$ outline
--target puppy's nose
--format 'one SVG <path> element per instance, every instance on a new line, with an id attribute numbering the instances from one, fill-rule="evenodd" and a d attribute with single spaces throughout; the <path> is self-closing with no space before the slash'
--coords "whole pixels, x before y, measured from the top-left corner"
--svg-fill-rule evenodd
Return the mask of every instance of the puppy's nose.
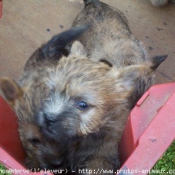
<path id="1" fill-rule="evenodd" d="M 52 125 L 56 122 L 55 118 L 51 115 L 46 113 L 43 114 L 44 120 L 47 126 L 51 126 Z"/>

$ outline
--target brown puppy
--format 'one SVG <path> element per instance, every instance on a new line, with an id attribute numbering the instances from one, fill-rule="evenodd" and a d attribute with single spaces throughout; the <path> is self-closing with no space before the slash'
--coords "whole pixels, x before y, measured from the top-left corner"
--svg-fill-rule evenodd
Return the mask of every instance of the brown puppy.
<path id="1" fill-rule="evenodd" d="M 1 78 L 1 87 L 7 100 L 12 104 L 18 116 L 20 136 L 24 146 L 26 149 L 29 157 L 34 159 L 39 159 L 38 152 L 42 153 L 40 157 L 45 157 L 46 153 L 58 150 L 58 153 L 50 154 L 50 159 L 54 160 L 54 155 L 63 155 L 57 159 L 64 157 L 62 164 L 74 171 L 84 168 L 92 169 L 96 171 L 100 169 L 116 170 L 119 166 L 117 146 L 124 124 L 129 112 L 128 107 L 130 104 L 129 100 L 137 87 L 144 91 L 152 84 L 153 72 L 148 66 L 134 65 L 120 69 L 112 68 L 106 64 L 92 61 L 81 55 L 75 57 L 73 53 L 68 57 L 61 58 L 58 65 L 53 66 L 48 66 L 42 69 L 31 72 L 33 79 L 29 76 L 22 80 L 26 86 L 21 87 L 11 80 L 7 78 Z M 53 140 L 64 145 L 61 150 L 58 143 L 57 149 L 52 149 L 52 143 L 49 147 L 45 147 L 45 140 L 40 139 L 40 134 L 35 126 L 34 119 L 36 119 L 38 124 L 41 128 L 42 133 Z M 39 144 L 35 147 L 28 147 L 32 143 Z M 30 132 L 33 132 L 33 137 L 30 139 Z M 146 86 L 141 86 L 144 81 Z M 40 163 L 44 164 L 44 158 Z M 50 140 L 48 139 L 47 143 L 50 144 Z M 47 168 L 50 162 L 44 167 Z M 41 77 L 42 73 L 46 76 Z M 36 154 L 34 158 L 32 153 Z M 29 131 L 25 131 L 29 128 Z"/>
<path id="2" fill-rule="evenodd" d="M 111 170 L 114 174 L 119 166 L 118 153 L 118 143 L 122 133 L 126 119 L 131 109 L 144 92 L 152 85 L 154 77 L 154 71 L 158 66 L 166 57 L 165 56 L 148 59 L 146 54 L 139 41 L 130 32 L 126 19 L 122 13 L 115 9 L 97 0 L 85 1 L 85 7 L 83 11 L 75 20 L 74 27 L 91 22 L 91 27 L 86 32 L 87 26 L 80 27 L 69 30 L 66 34 L 55 36 L 51 40 L 36 51 L 31 57 L 26 64 L 23 75 L 19 84 L 8 78 L 2 78 L 0 82 L 2 90 L 6 99 L 13 107 L 18 115 L 20 136 L 24 146 L 28 152 L 28 161 L 30 167 L 53 168 L 64 168 L 78 173 L 89 174 L 83 170 L 87 169 L 97 174 L 109 174 L 104 172 Z M 77 41 L 73 43 L 70 53 L 65 49 L 67 45 L 85 31 L 85 33 L 79 39 L 83 44 Z M 35 164 L 34 159 L 37 159 Z M 62 57 L 59 55 L 66 55 Z"/>
<path id="3" fill-rule="evenodd" d="M 12 107 L 15 111 L 18 117 L 19 133 L 22 143 L 27 155 L 25 163 L 28 168 L 34 171 L 38 171 L 42 169 L 53 169 L 61 167 L 61 169 L 64 167 L 61 160 L 62 156 L 59 147 L 63 153 L 62 144 L 54 141 L 46 139 L 42 135 L 38 126 L 35 121 L 35 113 L 38 109 L 40 103 L 47 94 L 47 89 L 42 84 L 46 82 L 41 83 L 40 79 L 47 75 L 47 71 L 44 70 L 57 64 L 62 55 L 67 55 L 68 52 L 65 46 L 74 40 L 86 30 L 88 26 L 83 26 L 81 27 L 73 28 L 69 30 L 59 34 L 53 37 L 50 41 L 39 48 L 34 52 L 25 65 L 24 72 L 19 82 L 17 83 L 10 78 L 6 77 L 2 77 L 0 80 L 0 86 L 6 100 Z"/>
<path id="4" fill-rule="evenodd" d="M 73 26 L 78 26 L 84 24 L 90 23 L 91 25 L 90 29 L 83 34 L 79 39 L 79 40 L 84 46 L 87 52 L 89 57 L 95 61 L 102 61 L 114 66 L 118 68 L 124 67 L 129 65 L 148 64 L 153 65 L 155 69 L 166 57 L 166 56 L 159 58 L 158 57 L 154 58 L 149 58 L 147 53 L 141 42 L 136 39 L 132 34 L 129 28 L 127 20 L 123 13 L 116 9 L 108 5 L 97 0 L 84 0 L 85 6 L 81 13 L 77 16 L 73 23 Z"/>
<path id="5" fill-rule="evenodd" d="M 131 65 L 147 65 L 154 70 L 158 67 L 160 63 L 166 59 L 167 55 L 150 58 L 147 53 L 141 42 L 134 37 L 129 28 L 127 19 L 122 12 L 108 5 L 97 0 L 84 0 L 85 7 L 75 19 L 72 26 L 80 26 L 83 24 L 91 23 L 91 27 L 79 37 L 79 41 L 82 43 L 85 48 L 87 55 L 91 60 L 99 62 L 103 62 L 107 64 L 112 67 L 120 68 L 125 67 Z M 140 86 L 133 94 L 132 99 L 130 102 L 130 107 L 132 108 L 143 93 L 146 88 L 143 90 Z M 142 86 L 146 86 L 144 82 L 142 82 Z"/>

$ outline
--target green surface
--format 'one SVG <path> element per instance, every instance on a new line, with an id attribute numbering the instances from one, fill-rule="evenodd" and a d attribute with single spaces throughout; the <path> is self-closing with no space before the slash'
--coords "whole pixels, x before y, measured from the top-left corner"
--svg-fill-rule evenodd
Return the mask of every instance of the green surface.
<path id="1" fill-rule="evenodd" d="M 0 165 L 0 175 L 13 175 L 10 173 L 8 173 L 7 169 L 1 164 Z"/>
<path id="2" fill-rule="evenodd" d="M 150 175 L 159 175 L 172 174 L 172 175 L 174 174 L 175 175 L 175 140 L 171 145 L 159 160 L 155 165 L 151 171 Z"/>

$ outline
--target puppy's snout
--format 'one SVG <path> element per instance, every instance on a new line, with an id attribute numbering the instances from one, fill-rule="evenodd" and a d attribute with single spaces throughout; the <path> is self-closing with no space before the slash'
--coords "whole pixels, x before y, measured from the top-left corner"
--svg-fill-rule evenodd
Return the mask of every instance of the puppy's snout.
<path id="1" fill-rule="evenodd" d="M 47 126 L 49 126 L 53 125 L 56 121 L 53 116 L 50 115 L 46 113 L 43 114 L 44 120 Z"/>

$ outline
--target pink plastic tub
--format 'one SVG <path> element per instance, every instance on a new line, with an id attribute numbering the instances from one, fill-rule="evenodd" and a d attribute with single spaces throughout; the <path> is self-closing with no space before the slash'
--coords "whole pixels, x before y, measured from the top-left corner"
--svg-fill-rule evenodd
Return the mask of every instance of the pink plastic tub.
<path id="1" fill-rule="evenodd" d="M 143 174 L 141 175 L 147 174 L 161 156 L 169 146 L 175 138 L 175 83 L 170 83 L 168 84 L 156 85 L 150 88 L 142 97 L 132 111 L 128 119 L 121 141 L 119 147 L 122 165 L 120 170 L 116 173 L 124 175 L 125 174 Z M 32 173 L 27 171 L 23 165 L 25 155 L 22 147 L 20 142 L 17 130 L 17 119 L 14 113 L 4 100 L 0 96 L 0 163 L 4 164 L 4 165 L 14 173 L 14 175 L 17 171 L 19 175 L 30 174 L 43 174 L 47 175 L 50 173 L 41 172 L 43 173 Z"/>

